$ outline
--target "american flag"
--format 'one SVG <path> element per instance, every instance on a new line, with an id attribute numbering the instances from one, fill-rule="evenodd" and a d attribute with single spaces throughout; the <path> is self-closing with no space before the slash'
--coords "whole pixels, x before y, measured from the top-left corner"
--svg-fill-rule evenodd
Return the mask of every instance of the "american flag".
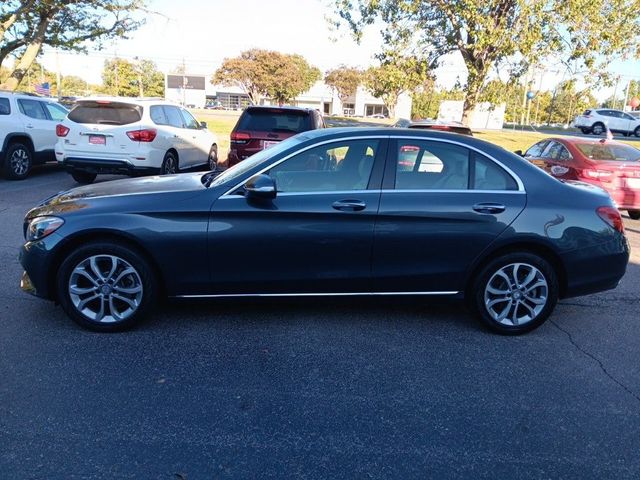
<path id="1" fill-rule="evenodd" d="M 37 94 L 49 96 L 50 96 L 51 91 L 49 82 L 43 82 L 43 83 L 35 85 L 35 91 Z"/>

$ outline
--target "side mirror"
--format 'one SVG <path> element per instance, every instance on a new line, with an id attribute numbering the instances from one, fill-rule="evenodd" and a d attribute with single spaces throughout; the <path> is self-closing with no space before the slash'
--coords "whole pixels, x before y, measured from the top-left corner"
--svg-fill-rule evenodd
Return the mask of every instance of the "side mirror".
<path id="1" fill-rule="evenodd" d="M 200 124 L 200 128 L 205 129 L 207 128 L 207 123 L 205 121 L 201 121 Z"/>
<path id="2" fill-rule="evenodd" d="M 518 150 L 514 151 L 515 154 L 520 156 L 523 157 L 524 157 L 523 151 L 521 150 Z"/>
<path id="3" fill-rule="evenodd" d="M 272 199 L 276 198 L 277 190 L 275 180 L 266 174 L 260 174 L 252 177 L 246 182 L 244 186 L 246 193 L 246 197 L 249 199 Z"/>

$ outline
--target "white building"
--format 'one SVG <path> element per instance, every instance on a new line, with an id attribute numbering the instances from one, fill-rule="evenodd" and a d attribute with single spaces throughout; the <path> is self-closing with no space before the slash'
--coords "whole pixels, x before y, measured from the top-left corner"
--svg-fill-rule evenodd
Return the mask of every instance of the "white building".
<path id="1" fill-rule="evenodd" d="M 207 77 L 203 75 L 169 75 L 165 76 L 165 99 L 185 105 L 203 109 L 207 104 L 218 105 L 227 109 L 241 109 L 250 103 L 249 97 L 238 87 L 230 87 L 219 85 L 212 85 Z M 374 97 L 362 86 L 358 87 L 356 95 L 342 103 L 334 90 L 322 81 L 318 81 L 306 92 L 297 97 L 292 104 L 296 106 L 318 109 L 326 115 L 353 116 L 367 117 L 375 115 L 383 115 L 387 116 L 388 112 L 381 99 Z M 399 99 L 395 114 L 395 118 L 410 118 L 412 105 L 411 97 L 404 93 Z M 270 98 L 263 98 L 260 103 L 267 106 L 272 104 Z"/>

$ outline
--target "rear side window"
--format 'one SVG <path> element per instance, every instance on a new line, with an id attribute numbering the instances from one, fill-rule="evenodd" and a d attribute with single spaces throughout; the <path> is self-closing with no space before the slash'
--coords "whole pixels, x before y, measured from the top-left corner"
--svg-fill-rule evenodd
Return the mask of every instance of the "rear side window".
<path id="1" fill-rule="evenodd" d="M 242 115 L 238 123 L 237 130 L 261 131 L 270 132 L 297 133 L 313 129 L 311 115 L 305 112 L 294 112 L 278 109 L 267 109 L 263 110 L 251 109 L 247 109 Z"/>
<path id="2" fill-rule="evenodd" d="M 57 121 L 61 121 L 65 119 L 68 113 L 68 111 L 64 108 L 59 105 L 51 103 L 44 103 L 44 106 L 47 110 L 52 120 Z"/>
<path id="3" fill-rule="evenodd" d="M 167 118 L 169 125 L 178 128 L 182 128 L 184 127 L 183 123 L 183 119 L 179 108 L 174 106 L 165 105 L 163 108 Z"/>
<path id="4" fill-rule="evenodd" d="M 10 115 L 11 111 L 9 99 L 0 97 L 0 115 Z"/>
<path id="5" fill-rule="evenodd" d="M 402 140 L 397 143 L 397 160 L 395 189 L 443 190 L 466 190 L 469 186 L 469 151 L 465 148 L 456 145 L 426 141 Z"/>
<path id="6" fill-rule="evenodd" d="M 69 120 L 78 123 L 89 124 L 124 125 L 139 122 L 142 117 L 142 107 L 136 105 L 124 103 L 106 101 L 104 102 L 80 102 L 72 109 L 68 116 Z"/>
<path id="7" fill-rule="evenodd" d="M 475 153 L 474 158 L 474 180 L 473 189 L 478 190 L 518 190 L 517 182 L 504 170 L 492 161 Z"/>
<path id="8" fill-rule="evenodd" d="M 42 106 L 42 102 L 37 101 L 33 100 L 27 100 L 19 99 L 18 104 L 21 113 L 31 118 L 35 119 L 48 120 L 47 116 Z"/>
<path id="9" fill-rule="evenodd" d="M 162 106 L 158 105 L 150 106 L 150 117 L 153 122 L 158 125 L 168 125 L 169 123 L 166 115 Z"/>

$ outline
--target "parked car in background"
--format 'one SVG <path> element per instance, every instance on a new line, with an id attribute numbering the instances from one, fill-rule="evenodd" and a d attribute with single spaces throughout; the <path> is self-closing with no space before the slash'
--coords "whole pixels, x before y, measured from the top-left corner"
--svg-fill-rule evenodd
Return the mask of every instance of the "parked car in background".
<path id="1" fill-rule="evenodd" d="M 57 140 L 56 133 L 56 124 L 64 119 L 68 113 L 67 109 L 51 99 L 28 94 L 22 94 L 0 91 L 0 166 L 4 177 L 11 180 L 20 180 L 27 177 L 33 165 L 41 164 L 48 161 L 55 161 L 54 148 Z"/>
<path id="2" fill-rule="evenodd" d="M 573 122 L 575 127 L 579 129 L 585 134 L 593 133 L 595 135 L 600 135 L 607 131 L 607 127 L 611 132 L 620 133 L 626 136 L 633 135 L 640 138 L 640 119 L 620 110 L 608 109 L 589 109 L 584 111 L 582 115 L 577 116 Z"/>
<path id="3" fill-rule="evenodd" d="M 25 270 L 21 287 L 30 293 L 59 302 L 67 314 L 81 326 L 102 332 L 130 328 L 151 311 L 160 295 L 174 297 L 368 295 L 464 298 L 487 326 L 502 334 L 520 334 L 538 327 L 549 317 L 559 299 L 615 288 L 625 271 L 630 254 L 620 213 L 603 190 L 584 184 L 560 183 L 520 157 L 475 138 L 443 132 L 363 127 L 314 130 L 288 139 L 223 172 L 122 180 L 81 187 L 55 195 L 27 213 L 24 222 L 25 243 L 19 255 Z M 421 167 L 428 156 L 428 168 Z"/>
<path id="4" fill-rule="evenodd" d="M 216 136 L 206 128 L 206 123 L 200 123 L 185 109 L 165 101 L 123 98 L 98 98 L 78 99 L 67 119 L 57 126 L 58 142 L 56 146 L 56 156 L 60 164 L 80 183 L 92 183 L 98 174 L 124 174 L 129 176 L 176 173 L 182 170 L 200 167 L 212 170 L 217 168 L 218 146 Z"/>
<path id="5" fill-rule="evenodd" d="M 607 191 L 619 209 L 626 210 L 632 219 L 640 219 L 640 150 L 629 145 L 611 140 L 591 140 L 583 138 L 559 137 L 542 140 L 531 147 L 524 153 L 524 158 L 541 168 L 552 176 L 561 180 L 577 180 L 593 184 Z"/>
<path id="6" fill-rule="evenodd" d="M 240 116 L 230 135 L 230 149 L 226 165 L 230 167 L 258 152 L 274 145 L 285 139 L 304 131 L 325 128 L 325 124 L 322 116 L 317 109 L 294 107 L 254 106 L 248 106 Z"/>
<path id="7" fill-rule="evenodd" d="M 421 120 L 417 121 L 414 121 L 408 124 L 405 128 L 427 130 L 436 130 L 472 136 L 472 132 L 471 129 L 460 122 L 450 121 L 428 120 Z"/>

